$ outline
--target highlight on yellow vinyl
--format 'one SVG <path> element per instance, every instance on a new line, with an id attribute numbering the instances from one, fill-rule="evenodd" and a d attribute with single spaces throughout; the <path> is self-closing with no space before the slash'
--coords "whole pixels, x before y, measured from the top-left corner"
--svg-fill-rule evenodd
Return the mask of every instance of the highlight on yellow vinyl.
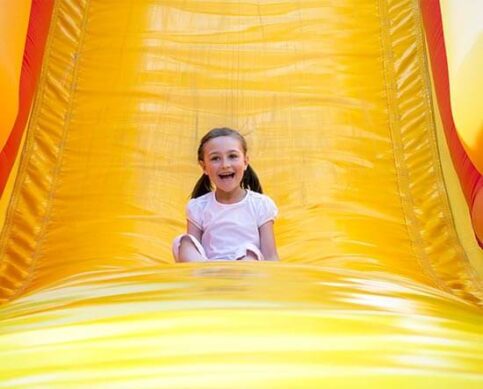
<path id="1" fill-rule="evenodd" d="M 464 148 L 475 167 L 483 174 L 483 43 L 483 2 L 479 0 L 440 0 L 444 34 L 447 54 L 451 102 L 456 129 Z"/>
<path id="2" fill-rule="evenodd" d="M 0 117 L 0 150 L 2 150 L 9 136 L 17 115 L 18 107 L 19 84 L 24 50 L 30 13 L 31 0 L 3 0 L 0 4 L 0 108 L 1 112 Z"/>

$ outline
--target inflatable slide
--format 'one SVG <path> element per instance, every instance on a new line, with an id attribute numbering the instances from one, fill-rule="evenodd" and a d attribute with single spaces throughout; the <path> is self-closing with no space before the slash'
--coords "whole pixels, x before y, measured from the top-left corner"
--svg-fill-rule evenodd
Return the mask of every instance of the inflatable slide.
<path id="1" fill-rule="evenodd" d="M 480 1 L 432 0 L 118 0 L 8 0 L 1 3 L 0 16 L 0 150 L 0 388 L 483 388 L 483 209 L 482 44 L 483 8 Z M 247 138 L 251 160 L 265 190 L 280 208 L 274 231 L 281 261 L 173 263 L 171 241 L 186 228 L 185 207 L 200 172 L 195 153 L 201 136 L 212 127 L 235 127 Z"/>

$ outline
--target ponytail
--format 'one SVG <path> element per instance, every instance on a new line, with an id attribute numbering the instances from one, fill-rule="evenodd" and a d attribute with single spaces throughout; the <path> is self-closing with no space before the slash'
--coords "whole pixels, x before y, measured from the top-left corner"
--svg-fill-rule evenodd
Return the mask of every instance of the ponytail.
<path id="1" fill-rule="evenodd" d="M 241 184 L 242 187 L 246 189 L 250 189 L 252 191 L 260 193 L 263 193 L 262 187 L 259 180 L 257 175 L 254 170 L 250 165 L 248 165 L 246 170 L 245 170 L 243 178 Z"/>
<path id="2" fill-rule="evenodd" d="M 201 196 L 212 191 L 211 183 L 208 176 L 204 173 L 198 180 L 192 192 L 191 197 L 193 199 Z"/>

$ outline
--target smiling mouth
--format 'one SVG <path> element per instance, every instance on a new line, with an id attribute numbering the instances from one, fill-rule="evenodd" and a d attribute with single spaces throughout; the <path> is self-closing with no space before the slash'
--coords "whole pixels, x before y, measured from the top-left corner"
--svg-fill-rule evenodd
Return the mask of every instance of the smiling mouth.
<path id="1" fill-rule="evenodd" d="M 230 179 L 235 177 L 235 173 L 227 173 L 225 174 L 219 174 L 219 177 L 223 180 Z"/>

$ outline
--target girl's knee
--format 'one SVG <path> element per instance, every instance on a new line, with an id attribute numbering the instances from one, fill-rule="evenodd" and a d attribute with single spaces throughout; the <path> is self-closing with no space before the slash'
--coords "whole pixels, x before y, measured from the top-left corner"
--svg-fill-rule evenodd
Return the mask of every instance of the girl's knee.
<path id="1" fill-rule="evenodd" d="M 250 260 L 257 260 L 259 259 L 257 254 L 251 250 L 249 249 L 247 249 L 246 252 L 246 258 Z"/>
<path id="2" fill-rule="evenodd" d="M 179 238 L 173 252 L 176 262 L 198 262 L 206 260 L 206 255 L 200 243 L 192 236 L 187 234 L 180 237 Z"/>
<path id="3" fill-rule="evenodd" d="M 179 247 L 180 245 L 180 250 L 182 246 L 183 247 L 190 246 L 195 247 L 195 246 L 191 238 L 190 237 L 185 235 L 186 236 L 181 237 Z"/>

